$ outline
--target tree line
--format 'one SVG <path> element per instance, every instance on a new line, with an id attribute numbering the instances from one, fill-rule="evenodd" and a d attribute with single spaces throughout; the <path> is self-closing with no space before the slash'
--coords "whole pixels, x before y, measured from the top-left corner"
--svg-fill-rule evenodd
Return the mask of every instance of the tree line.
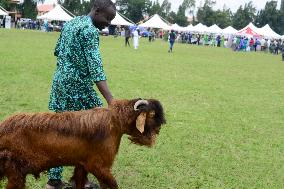
<path id="1" fill-rule="evenodd" d="M 237 29 L 241 29 L 251 22 L 255 24 L 257 27 L 261 27 L 268 23 L 274 31 L 280 34 L 284 34 L 284 0 L 281 0 L 281 6 L 279 10 L 277 8 L 277 1 L 275 0 L 267 2 L 265 6 L 262 10 L 257 11 L 256 8 L 251 1 L 239 7 L 235 13 L 234 13 L 228 8 L 224 6 L 222 10 L 214 10 L 213 8 L 216 2 L 212 0 L 205 0 L 204 4 L 197 7 L 196 4 L 196 0 L 183 0 L 182 4 L 178 8 L 177 12 L 171 11 L 172 5 L 169 0 L 165 0 L 161 3 L 157 0 L 116 0 L 118 11 L 134 22 L 138 23 L 144 20 L 145 17 L 157 14 L 172 23 L 176 23 L 182 26 L 186 26 L 190 23 L 194 25 L 200 23 L 210 26 L 216 23 L 219 27 L 224 28 L 228 26 L 232 26 Z M 85 1 L 81 4 L 81 0 L 59 0 L 59 3 L 75 15 L 80 15 L 87 14 L 90 10 L 94 1 L 95 0 Z M 36 18 L 36 3 L 44 1 L 45 0 L 25 0 L 24 3 L 16 6 L 22 13 L 24 17 L 32 18 Z M 0 5 L 7 9 L 12 8 L 9 0 L 0 0 Z M 188 16 L 193 17 L 189 23 Z"/>

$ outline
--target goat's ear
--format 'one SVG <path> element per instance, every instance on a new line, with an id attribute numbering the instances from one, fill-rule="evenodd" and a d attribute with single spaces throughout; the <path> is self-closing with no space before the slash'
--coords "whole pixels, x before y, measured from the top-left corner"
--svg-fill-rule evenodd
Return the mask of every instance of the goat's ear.
<path id="1" fill-rule="evenodd" d="M 136 122 L 136 127 L 140 132 L 141 133 L 145 132 L 144 131 L 144 129 L 146 118 L 146 112 L 141 112 L 139 116 L 137 117 Z"/>

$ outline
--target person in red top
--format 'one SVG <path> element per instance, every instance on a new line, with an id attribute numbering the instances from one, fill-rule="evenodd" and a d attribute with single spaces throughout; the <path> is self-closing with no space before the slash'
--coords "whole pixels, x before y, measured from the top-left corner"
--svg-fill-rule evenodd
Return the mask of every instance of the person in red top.
<path id="1" fill-rule="evenodd" d="M 254 41 L 252 37 L 249 42 L 250 49 L 252 52 L 253 49 Z"/>

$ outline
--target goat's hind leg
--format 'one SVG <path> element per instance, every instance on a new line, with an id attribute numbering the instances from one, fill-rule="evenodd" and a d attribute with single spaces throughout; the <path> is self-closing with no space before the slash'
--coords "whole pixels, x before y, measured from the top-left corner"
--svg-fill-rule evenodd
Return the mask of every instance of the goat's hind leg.
<path id="1" fill-rule="evenodd" d="M 26 175 L 21 175 L 20 172 L 15 171 L 17 170 L 11 170 L 13 171 L 9 171 L 7 175 L 8 181 L 6 188 L 7 189 L 24 189 L 25 187 Z"/>

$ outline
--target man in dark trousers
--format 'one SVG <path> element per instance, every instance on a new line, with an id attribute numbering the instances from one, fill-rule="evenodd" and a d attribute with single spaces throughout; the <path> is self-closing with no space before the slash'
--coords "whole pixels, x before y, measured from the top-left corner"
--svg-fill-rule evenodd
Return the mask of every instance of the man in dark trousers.
<path id="1" fill-rule="evenodd" d="M 128 46 L 130 47 L 129 39 L 131 36 L 131 31 L 127 25 L 125 28 L 125 46 L 129 45 Z"/>
<path id="2" fill-rule="evenodd" d="M 169 37 L 170 49 L 168 51 L 169 53 L 172 52 L 175 40 L 176 40 L 176 34 L 173 29 L 172 31 L 171 29 L 170 35 L 169 33 Z"/>

